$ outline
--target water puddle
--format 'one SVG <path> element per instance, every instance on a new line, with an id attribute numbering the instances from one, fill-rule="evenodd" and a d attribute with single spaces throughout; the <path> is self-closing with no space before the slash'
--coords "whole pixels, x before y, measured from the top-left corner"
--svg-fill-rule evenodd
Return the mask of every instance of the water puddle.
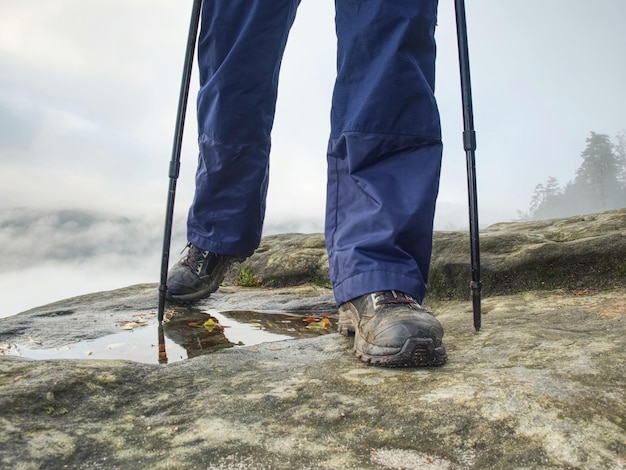
<path id="1" fill-rule="evenodd" d="M 202 311 L 194 308 L 178 308 L 167 312 L 166 321 L 160 326 L 155 318 L 148 321 L 130 321 L 122 323 L 123 330 L 118 333 L 104 336 L 93 340 L 81 341 L 50 349 L 32 349 L 19 345 L 0 345 L 0 354 L 15 355 L 36 360 L 57 359 L 122 359 L 145 363 L 156 363 L 167 364 L 228 348 L 255 345 L 268 342 L 309 337 L 336 332 L 336 313 L 293 314 L 247 311 L 218 312 L 213 310 Z"/>

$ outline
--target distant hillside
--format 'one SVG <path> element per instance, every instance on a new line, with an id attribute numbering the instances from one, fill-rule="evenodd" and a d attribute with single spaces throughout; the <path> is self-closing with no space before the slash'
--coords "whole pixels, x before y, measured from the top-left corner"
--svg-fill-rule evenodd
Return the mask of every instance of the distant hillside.
<path id="1" fill-rule="evenodd" d="M 162 221 L 127 218 L 105 213 L 75 209 L 51 210 L 40 210 L 32 208 L 15 208 L 0 214 L 0 272 L 21 269 L 41 264 L 48 261 L 75 261 L 114 254 L 118 256 L 157 256 L 161 249 L 163 232 Z M 184 247 L 184 221 L 179 221 L 174 228 L 174 244 Z"/>
<path id="2" fill-rule="evenodd" d="M 110 213 L 80 209 L 67 209 L 49 210 L 33 208 L 14 208 L 0 212 L 0 272 L 5 272 L 23 269 L 51 262 L 77 262 L 97 258 L 115 257 L 117 261 L 124 256 L 134 258 L 145 256 L 160 259 L 162 247 L 164 220 L 160 218 L 129 218 Z M 264 235 L 280 233 L 302 232 L 307 233 L 322 231 L 322 227 L 303 218 L 299 220 L 288 220 L 265 226 Z M 186 244 L 186 221 L 184 216 L 180 216 L 174 221 L 171 250 L 171 260 L 176 259 Z"/>

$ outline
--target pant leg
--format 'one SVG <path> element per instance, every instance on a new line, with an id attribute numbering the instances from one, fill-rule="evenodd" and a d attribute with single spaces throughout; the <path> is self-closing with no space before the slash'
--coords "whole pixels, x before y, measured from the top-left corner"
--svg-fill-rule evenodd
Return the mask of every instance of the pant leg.
<path id="1" fill-rule="evenodd" d="M 279 70 L 289 31 L 293 23 L 299 0 L 204 0 L 202 9 L 200 34 L 198 44 L 198 60 L 200 76 L 200 89 L 197 102 L 199 139 L 199 153 L 195 195 L 188 217 L 188 240 L 199 247 L 221 254 L 241 254 L 253 251 L 260 242 L 265 209 L 269 169 L 270 135 L 274 118 Z"/>
<path id="2" fill-rule="evenodd" d="M 421 301 L 425 293 L 432 246 L 432 233 L 435 204 L 438 190 L 442 148 L 439 116 L 434 96 L 436 0 L 336 0 L 336 26 L 338 41 L 337 78 L 334 90 L 328 156 L 328 174 L 326 238 L 335 297 L 339 304 L 361 295 L 381 290 L 394 289 L 406 292 Z"/>

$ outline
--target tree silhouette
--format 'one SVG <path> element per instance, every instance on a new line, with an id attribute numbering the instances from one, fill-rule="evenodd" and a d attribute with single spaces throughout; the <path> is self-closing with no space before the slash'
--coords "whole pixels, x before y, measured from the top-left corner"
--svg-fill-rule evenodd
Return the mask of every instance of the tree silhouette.
<path id="1" fill-rule="evenodd" d="M 616 139 L 616 143 L 612 142 L 608 135 L 591 132 L 590 137 L 586 139 L 587 145 L 581 156 L 583 162 L 576 172 L 576 178 L 561 189 L 555 177 L 549 177 L 546 183 L 537 185 L 531 199 L 529 212 L 525 218 L 536 219 L 554 218 L 596 212 L 626 207 L 626 134 L 622 133 Z"/>
<path id="2" fill-rule="evenodd" d="M 587 141 L 587 146 L 581 155 L 583 162 L 577 171 L 573 186 L 573 190 L 577 192 L 577 200 L 581 195 L 585 197 L 583 207 L 593 210 L 598 210 L 602 211 L 621 207 L 623 190 L 618 178 L 621 170 L 614 148 L 609 136 L 592 132 Z"/>
<path id="3" fill-rule="evenodd" d="M 618 164 L 622 168 L 618 175 L 618 179 L 623 189 L 626 189 L 626 132 L 623 132 L 616 137 L 615 154 Z"/>
<path id="4" fill-rule="evenodd" d="M 563 193 L 557 179 L 551 176 L 548 179 L 545 185 L 541 184 L 537 185 L 530 204 L 530 214 L 532 214 L 532 218 L 548 218 L 557 217 L 562 210 L 561 206 Z"/>

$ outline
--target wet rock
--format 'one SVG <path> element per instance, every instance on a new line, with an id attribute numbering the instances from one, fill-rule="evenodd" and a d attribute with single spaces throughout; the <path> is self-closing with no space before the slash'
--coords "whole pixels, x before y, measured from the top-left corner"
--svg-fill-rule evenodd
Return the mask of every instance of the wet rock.
<path id="1" fill-rule="evenodd" d="M 0 319 L 0 345 L 18 344 L 29 349 L 49 349 L 83 341 L 88 341 L 118 333 L 127 322 L 137 321 L 155 323 L 158 303 L 157 284 L 141 284 L 121 289 L 79 296 L 29 310 L 14 316 Z M 332 290 L 314 285 L 301 285 L 286 289 L 248 288 L 225 286 L 221 288 L 209 298 L 190 306 L 166 306 L 166 318 L 175 315 L 166 325 L 166 333 L 176 339 L 179 345 L 217 341 L 223 343 L 216 338 L 199 337 L 194 333 L 182 334 L 181 329 L 181 317 L 187 322 L 202 323 L 208 319 L 211 312 L 219 312 L 231 317 L 241 317 L 244 311 L 291 314 L 303 316 L 335 315 L 336 311 Z"/>
<path id="2" fill-rule="evenodd" d="M 198 335 L 195 343 L 212 340 L 216 351 L 179 362 L 159 365 L 117 360 L 57 360 L 35 361 L 8 355 L 0 357 L 0 468 L 140 468 L 291 469 L 295 468 L 388 469 L 622 469 L 626 467 L 626 286 L 623 267 L 626 210 L 555 221 L 499 224 L 486 229 L 482 239 L 486 282 L 481 333 L 473 332 L 471 303 L 453 298 L 463 295 L 453 284 L 468 284 L 466 235 L 441 233 L 435 243 L 434 270 L 441 269 L 441 294 L 428 296 L 427 305 L 443 323 L 450 364 L 433 369 L 382 369 L 363 364 L 351 354 L 352 340 L 334 333 L 243 347 L 230 342 L 228 329 L 214 336 Z M 28 342 L 32 348 L 49 348 L 115 333 L 131 317 L 155 325 L 156 285 L 142 285 L 69 299 L 0 320 L 0 346 Z M 227 286 L 192 308 L 175 308 L 169 334 L 173 339 L 191 323 L 200 323 L 208 312 L 237 316 L 249 311 L 330 316 L 336 311 L 331 291 L 318 283 L 323 259 L 318 235 L 300 272 L 315 272 L 315 283 L 280 288 Z M 283 251 L 277 240 L 247 266 L 286 266 L 295 277 L 299 248 L 299 235 L 282 237 L 292 248 Z M 273 275 L 255 271 L 261 280 L 281 276 L 276 268 Z"/>
<path id="3" fill-rule="evenodd" d="M 67 360 L 34 361 L 8 356 L 0 359 L 0 424 L 0 467 L 5 468 L 314 468 L 477 469 L 481 468 L 624 469 L 626 448 L 626 288 L 598 292 L 540 291 L 484 299 L 484 328 L 478 335 L 472 330 L 470 305 L 461 301 L 438 301 L 430 305 L 445 326 L 450 363 L 435 369 L 384 369 L 367 366 L 351 355 L 351 340 L 337 334 L 228 349 L 169 365 L 150 365 L 124 361 Z M 108 297 L 133 303 L 133 294 L 124 299 L 114 290 Z M 290 293 L 280 289 L 276 294 L 289 299 Z M 238 296 L 237 287 L 224 296 Z"/>

